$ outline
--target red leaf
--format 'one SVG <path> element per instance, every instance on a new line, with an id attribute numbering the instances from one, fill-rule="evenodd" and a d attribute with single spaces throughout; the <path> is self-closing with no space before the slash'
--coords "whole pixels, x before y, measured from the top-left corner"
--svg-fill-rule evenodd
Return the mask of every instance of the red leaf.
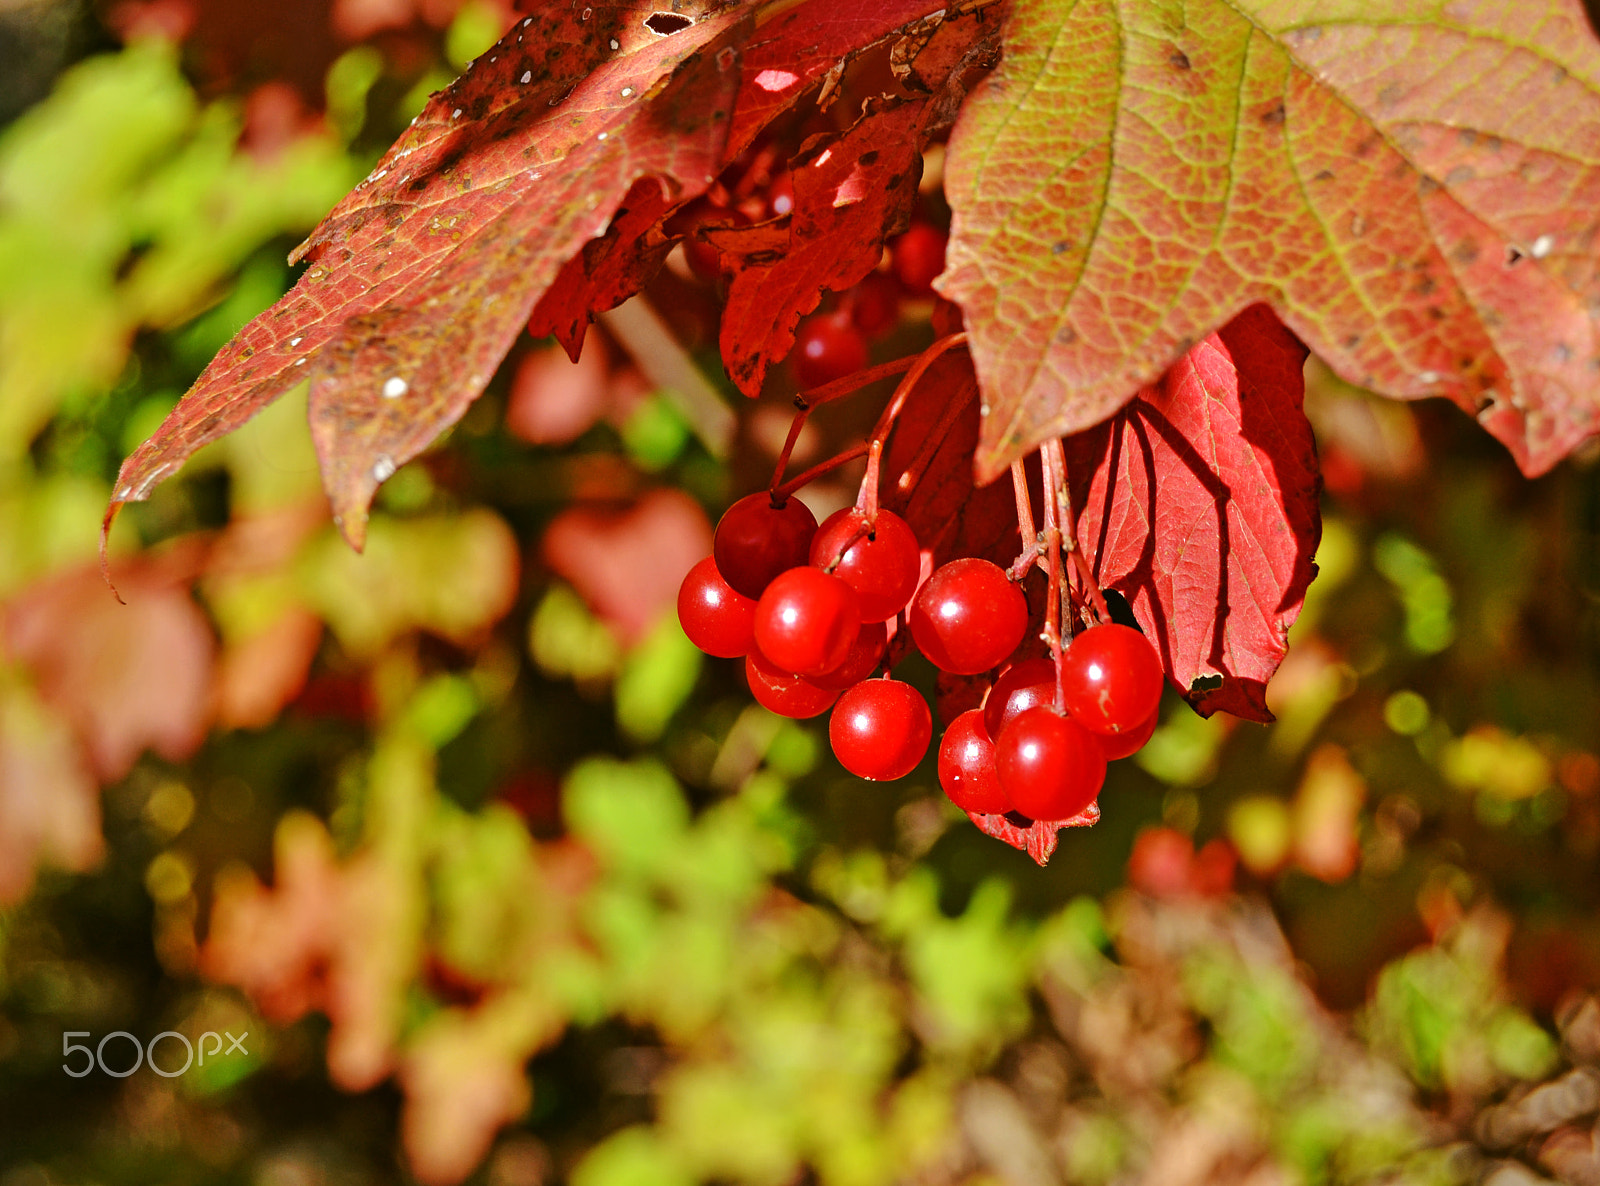
<path id="1" fill-rule="evenodd" d="M 987 815 L 967 812 L 969 819 L 984 833 L 1026 853 L 1042 867 L 1047 863 L 1056 848 L 1059 830 L 1063 828 L 1092 826 L 1099 821 L 1101 814 L 1098 802 L 1094 802 L 1077 815 L 1065 820 L 1053 821 L 1031 821 L 1025 828 L 1003 814 Z"/>
<path id="2" fill-rule="evenodd" d="M 641 290 L 660 267 L 676 240 L 662 230 L 662 221 L 677 202 L 656 179 L 646 178 L 634 184 L 604 235 L 585 244 L 579 254 L 568 261 L 534 309 L 527 328 L 533 337 L 555 336 L 572 360 L 578 360 L 588 326 L 596 314 L 615 307 Z"/>
<path id="3" fill-rule="evenodd" d="M 990 415 L 978 453 L 979 471 L 993 474 L 1044 440 L 1098 424 L 1199 340 L 1252 303 L 1267 302 L 1344 379 L 1398 398 L 1445 395 L 1478 417 L 1531 475 L 1546 470 L 1600 426 L 1597 234 L 1600 49 L 1575 0 L 1497 0 L 1491 4 L 1268 3 L 1263 0 L 1188 0 L 1169 17 L 1162 5 L 1036 0 L 1008 7 L 1003 61 L 966 103 L 948 147 L 946 181 L 954 221 L 941 291 L 965 307 Z"/>
<path id="4" fill-rule="evenodd" d="M 290 294 L 252 322 L 220 353 L 154 436 L 124 462 L 111 508 L 141 497 L 203 444 L 231 431 L 303 378 L 311 378 L 310 419 L 330 500 L 347 539 L 361 546 L 369 502 L 378 484 L 455 422 L 478 394 L 564 263 L 604 230 L 634 181 L 649 175 L 670 178 L 680 198 L 701 192 L 719 169 L 737 73 L 735 43 L 747 33 L 746 8 L 703 1 L 677 6 L 666 34 L 649 25 L 656 4 L 590 0 L 582 6 L 550 3 L 514 28 L 460 79 L 436 96 L 360 187 L 339 204 L 296 255 L 313 263 Z"/>
<path id="5" fill-rule="evenodd" d="M 1066 441 L 1078 536 L 1101 585 L 1121 591 L 1162 658 L 1164 667 L 1197 711 L 1206 716 L 1219 709 L 1256 721 L 1271 721 L 1264 697 L 1266 683 L 1285 655 L 1287 630 L 1298 614 L 1315 568 L 1312 559 L 1321 534 L 1313 434 L 1302 410 L 1304 348 L 1265 307 L 1255 305 L 1195 347 L 1155 385 L 1142 391 L 1109 422 Z"/>
<path id="6" fill-rule="evenodd" d="M 799 318 L 817 307 L 824 291 L 844 291 L 854 286 L 879 264 L 886 238 L 906 227 L 922 171 L 921 149 L 933 132 L 949 124 L 963 91 L 963 73 L 968 63 L 991 52 L 997 33 L 997 22 L 986 11 L 957 20 L 941 20 L 919 38 L 916 83 L 930 93 L 923 97 L 874 104 L 841 136 L 812 140 L 791 167 L 795 203 L 785 242 L 772 225 L 714 231 L 706 236 L 726 255 L 737 260 L 721 325 L 721 353 L 729 375 L 745 395 L 758 396 L 768 367 L 791 351 Z"/>
<path id="7" fill-rule="evenodd" d="M 942 22 L 947 10 L 927 0 L 810 0 L 765 24 L 746 46 L 741 58 L 741 80 L 726 151 L 731 158 L 744 150 L 766 126 L 788 109 L 818 81 L 828 78 L 818 104 L 826 107 L 832 82 L 853 57 L 897 34 L 914 29 L 928 20 Z"/>
<path id="8" fill-rule="evenodd" d="M 790 353 L 799 319 L 817 306 L 824 290 L 842 291 L 853 286 L 878 265 L 886 237 L 906 224 L 921 172 L 920 140 L 929 101 L 913 100 L 868 111 L 842 136 L 810 144 L 806 157 L 791 168 L 796 203 L 785 234 L 779 239 L 776 227 L 730 228 L 708 235 L 722 253 L 737 260 L 721 325 L 721 352 L 729 375 L 745 395 L 758 396 L 768 367 Z"/>

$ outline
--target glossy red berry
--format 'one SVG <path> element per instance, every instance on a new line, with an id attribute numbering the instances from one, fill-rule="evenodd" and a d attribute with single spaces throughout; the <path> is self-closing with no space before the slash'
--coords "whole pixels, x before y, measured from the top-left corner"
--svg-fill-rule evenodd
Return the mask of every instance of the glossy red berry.
<path id="1" fill-rule="evenodd" d="M 679 620 L 685 634 L 701 651 L 717 657 L 730 658 L 746 655 L 754 644 L 753 631 L 756 602 L 732 589 L 717 570 L 713 558 L 708 556 L 696 564 L 686 576 L 680 587 L 677 602 Z"/>
<path id="2" fill-rule="evenodd" d="M 811 565 L 832 572 L 858 593 L 862 621 L 881 621 L 894 616 L 912 599 L 920 573 L 919 543 L 906 521 L 892 512 L 880 509 L 870 531 L 864 511 L 852 506 L 834 513 L 821 524 L 810 545 Z"/>
<path id="3" fill-rule="evenodd" d="M 933 282 L 944 269 L 947 235 L 932 224 L 918 221 L 913 223 L 907 231 L 890 243 L 891 263 L 896 276 L 908 294 L 919 297 L 933 296 Z"/>
<path id="4" fill-rule="evenodd" d="M 938 775 L 941 786 L 952 802 L 965 811 L 981 814 L 997 814 L 1012 810 L 1012 805 L 999 782 L 994 760 L 994 749 L 980 710 L 970 710 L 957 716 L 947 729 L 941 742 L 938 757 Z"/>
<path id="5" fill-rule="evenodd" d="M 984 704 L 983 711 L 985 726 L 991 738 L 997 737 L 1006 723 L 1027 709 L 1043 705 L 1053 707 L 1055 690 L 1055 669 L 1052 659 L 1034 658 L 1011 664 L 997 679 Z"/>
<path id="6" fill-rule="evenodd" d="M 809 389 L 853 373 L 867 366 L 869 357 L 865 340 L 846 315 L 830 313 L 811 317 L 800 323 L 791 357 L 796 379 L 802 388 Z"/>
<path id="7" fill-rule="evenodd" d="M 893 679 L 874 679 L 861 682 L 841 694 L 830 719 L 829 736 L 836 757 L 848 771 L 865 779 L 879 781 L 897 779 L 911 772 L 924 757 L 932 737 L 932 716 L 922 696 L 909 685 Z"/>
<path id="8" fill-rule="evenodd" d="M 998 665 L 1016 649 L 1027 631 L 1029 613 L 1025 597 L 1000 567 L 989 561 L 969 556 L 947 563 L 934 572 L 915 597 L 907 620 L 914 640 L 924 656 L 942 670 L 958 674 L 976 674 Z"/>
<path id="9" fill-rule="evenodd" d="M 781 507 L 774 507 L 767 492 L 759 492 L 738 500 L 726 511 L 717 525 L 713 545 L 713 556 L 717 568 L 731 588 L 748 598 L 758 599 L 778 573 L 806 563 L 811 540 L 816 530 L 816 520 L 804 503 L 791 495 Z"/>
<path id="10" fill-rule="evenodd" d="M 851 320 L 855 328 L 870 339 L 876 338 L 888 332 L 899 322 L 899 283 L 889 274 L 875 271 L 868 274 L 851 292 L 849 302 Z"/>
<path id="11" fill-rule="evenodd" d="M 1015 717 L 1002 731 L 995 743 L 996 768 L 1001 786 L 1017 811 L 1034 820 L 1064 820 L 1077 814 L 1094 801 L 1103 784 L 1107 761 L 1096 737 L 1070 717 L 1058 715 L 1049 707 L 1035 707 Z"/>
<path id="12" fill-rule="evenodd" d="M 1067 709 L 1083 726 L 1100 733 L 1120 733 L 1139 727 L 1157 710 L 1164 676 L 1155 650 L 1138 630 L 1115 622 L 1089 628 L 1074 638 L 1065 651 L 1063 663 L 1063 690 Z"/>
<path id="13" fill-rule="evenodd" d="M 794 719 L 804 719 L 817 716 L 828 709 L 839 696 L 838 690 L 821 688 L 804 677 L 779 670 L 754 649 L 746 656 L 745 673 L 750 690 L 756 701 L 774 713 Z"/>
<path id="14" fill-rule="evenodd" d="M 756 605 L 754 632 L 757 648 L 775 666 L 807 677 L 818 676 L 842 665 L 858 635 L 861 622 L 857 596 L 841 579 L 813 567 L 801 566 L 784 571 L 771 582 Z"/>
<path id="15" fill-rule="evenodd" d="M 1159 708 L 1142 724 L 1130 730 L 1115 734 L 1098 733 L 1096 736 L 1108 760 L 1117 760 L 1128 757 L 1139 751 L 1150 739 L 1159 723 Z"/>
<path id="16" fill-rule="evenodd" d="M 843 690 L 871 676 L 881 660 L 887 645 L 887 627 L 883 621 L 863 623 L 844 661 L 836 668 L 810 679 L 820 687 Z"/>

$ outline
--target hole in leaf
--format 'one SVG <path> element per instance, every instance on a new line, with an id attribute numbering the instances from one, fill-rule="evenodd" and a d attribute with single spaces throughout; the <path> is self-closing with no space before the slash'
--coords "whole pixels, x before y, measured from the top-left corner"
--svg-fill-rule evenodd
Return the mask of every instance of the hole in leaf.
<path id="1" fill-rule="evenodd" d="M 1004 813 L 1004 818 L 1014 825 L 1020 828 L 1026 829 L 1031 827 L 1034 821 L 1015 810 L 1011 810 Z"/>
<path id="2" fill-rule="evenodd" d="M 1103 589 L 1102 593 L 1113 623 L 1124 625 L 1143 632 L 1126 597 L 1115 589 Z"/>
<path id="3" fill-rule="evenodd" d="M 693 24 L 692 20 L 679 14 L 657 11 L 644 20 L 644 24 L 652 32 L 659 36 L 667 36 L 679 32 Z"/>
<path id="4" fill-rule="evenodd" d="M 1195 677 L 1190 684 L 1189 692 L 1193 694 L 1215 690 L 1222 687 L 1224 680 L 1220 674 L 1210 674 Z"/>

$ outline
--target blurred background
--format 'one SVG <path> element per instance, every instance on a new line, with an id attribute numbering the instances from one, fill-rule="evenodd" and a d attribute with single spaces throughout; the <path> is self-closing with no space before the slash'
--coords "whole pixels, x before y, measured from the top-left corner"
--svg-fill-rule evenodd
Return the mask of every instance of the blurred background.
<path id="1" fill-rule="evenodd" d="M 96 536 L 116 469 L 234 332 L 293 283 L 284 257 L 439 88 L 510 23 L 507 9 L 455 0 L 147 0 L 103 4 L 0 0 L 0 1186 L 114 1183 L 853 1184 L 1600 1183 L 1600 915 L 1600 470 L 1594 449 L 1532 483 L 1455 408 L 1377 400 L 1308 364 L 1308 398 L 1326 482 L 1320 571 L 1271 694 L 1275 726 L 1200 719 L 1174 698 L 1147 749 L 1112 768 L 1097 828 L 1066 833 L 1048 869 L 976 831 L 939 793 L 931 761 L 899 784 L 864 784 L 836 766 L 818 722 L 785 722 L 752 705 L 736 663 L 703 658 L 677 630 L 672 598 L 724 506 L 763 480 L 789 423 L 784 376 L 753 404 L 725 389 L 715 354 L 716 293 L 676 255 L 633 312 L 601 321 L 576 366 L 548 341 L 519 341 L 486 394 L 442 443 L 382 487 L 365 556 L 351 555 L 329 527 L 298 393 L 204 453 L 119 519 L 111 543 L 121 607 L 99 579 Z M 870 395 L 820 414 L 799 447 L 803 464 L 860 435 L 876 410 Z M 888 358 L 930 341 L 929 303 L 908 300 L 873 349 Z M 804 495 L 819 516 L 853 498 L 848 471 Z M 942 220 L 935 149 L 924 187 L 925 217 Z"/>

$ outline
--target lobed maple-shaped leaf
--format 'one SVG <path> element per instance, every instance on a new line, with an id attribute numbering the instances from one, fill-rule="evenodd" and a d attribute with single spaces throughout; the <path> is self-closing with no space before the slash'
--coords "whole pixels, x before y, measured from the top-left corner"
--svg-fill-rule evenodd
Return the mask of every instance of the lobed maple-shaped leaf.
<path id="1" fill-rule="evenodd" d="M 1206 335 L 1252 303 L 1265 302 L 1343 378 L 1395 397 L 1447 396 L 1476 415 L 1531 475 L 1547 469 L 1600 426 L 1600 266 L 1600 51 L 1577 0 L 1186 0 L 1174 4 L 1038 0 L 1009 9 L 1002 62 L 965 105 L 948 147 L 946 185 L 955 218 L 942 291 L 965 307 L 989 412 L 976 462 L 989 475 L 1047 437 L 1072 434 L 1104 419 Z"/>
<path id="2" fill-rule="evenodd" d="M 1319 484 L 1312 431 L 1302 409 L 1304 349 L 1265 307 L 1256 305 L 1193 348 L 1158 383 L 1143 390 L 1108 422 L 1065 441 L 1079 539 L 1100 585 L 1123 593 L 1167 672 L 1197 711 L 1206 716 L 1219 709 L 1252 720 L 1269 721 L 1264 688 L 1286 653 L 1286 638 L 1316 569 L 1312 559 L 1320 538 Z"/>
<path id="3" fill-rule="evenodd" d="M 631 186 L 643 176 L 664 178 L 680 199 L 703 191 L 719 169 L 738 72 L 735 44 L 750 28 L 747 4 L 689 0 L 666 12 L 642 0 L 574 0 L 541 4 L 427 106 L 366 181 L 336 207 L 294 256 L 312 263 L 290 294 L 252 322 L 217 356 L 158 431 L 123 463 L 110 514 L 126 500 L 141 499 L 198 447 L 229 432 L 302 379 L 311 381 L 309 417 L 326 488 L 346 539 L 360 547 L 370 500 L 378 485 L 458 418 L 481 390 L 563 265 L 606 228 Z"/>

